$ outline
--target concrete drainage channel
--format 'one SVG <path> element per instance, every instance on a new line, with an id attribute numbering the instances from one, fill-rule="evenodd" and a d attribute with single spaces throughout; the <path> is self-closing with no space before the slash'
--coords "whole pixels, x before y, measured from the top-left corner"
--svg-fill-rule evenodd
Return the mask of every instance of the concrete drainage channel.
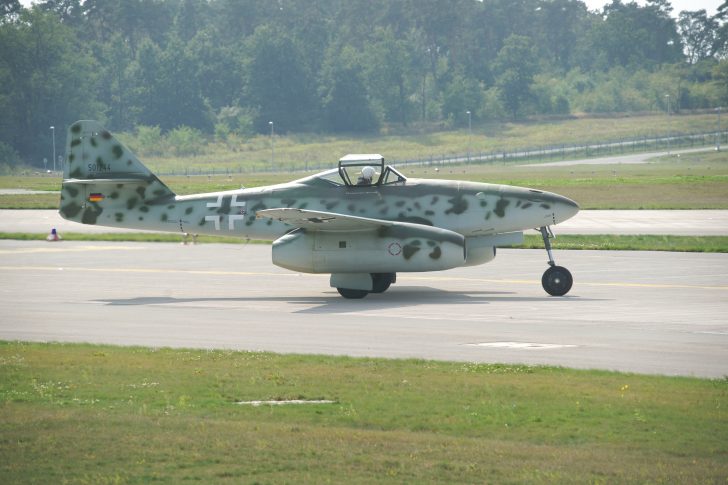
<path id="1" fill-rule="evenodd" d="M 255 407 L 266 405 L 274 406 L 281 405 L 285 405 L 322 404 L 333 404 L 337 401 L 329 400 L 263 400 L 259 401 L 239 401 L 235 404 L 242 405 L 249 405 Z"/>

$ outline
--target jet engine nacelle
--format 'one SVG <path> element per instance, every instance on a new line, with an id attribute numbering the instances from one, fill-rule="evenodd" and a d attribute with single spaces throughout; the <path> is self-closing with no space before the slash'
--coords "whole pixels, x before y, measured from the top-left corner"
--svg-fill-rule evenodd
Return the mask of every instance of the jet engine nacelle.
<path id="1" fill-rule="evenodd" d="M 386 273 L 435 271 L 449 269 L 463 265 L 465 258 L 464 237 L 451 231 L 428 227 L 415 232 L 384 229 L 372 231 L 348 232 L 308 232 L 298 229 L 274 241 L 272 251 L 272 262 L 276 265 L 290 270 L 308 273 Z"/>
<path id="2" fill-rule="evenodd" d="M 474 248 L 468 247 L 467 256 L 465 261 L 464 266 L 474 266 L 483 264 L 491 261 L 495 258 L 496 254 L 496 248 L 492 246 L 486 246 Z"/>
<path id="3" fill-rule="evenodd" d="M 483 264 L 492 261 L 496 255 L 496 247 L 503 246 L 517 245 L 523 243 L 523 232 L 513 232 L 494 235 L 470 237 L 466 238 L 466 260 L 463 266 L 473 266 Z"/>

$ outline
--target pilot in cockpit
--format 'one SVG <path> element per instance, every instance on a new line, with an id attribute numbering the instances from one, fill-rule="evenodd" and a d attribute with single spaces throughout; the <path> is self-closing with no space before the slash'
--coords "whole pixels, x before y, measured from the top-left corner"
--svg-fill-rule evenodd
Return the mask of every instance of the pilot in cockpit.
<path id="1" fill-rule="evenodd" d="M 357 181 L 357 186 L 364 186 L 371 185 L 373 178 L 375 174 L 375 169 L 370 166 L 366 166 L 362 168 L 361 173 Z"/>

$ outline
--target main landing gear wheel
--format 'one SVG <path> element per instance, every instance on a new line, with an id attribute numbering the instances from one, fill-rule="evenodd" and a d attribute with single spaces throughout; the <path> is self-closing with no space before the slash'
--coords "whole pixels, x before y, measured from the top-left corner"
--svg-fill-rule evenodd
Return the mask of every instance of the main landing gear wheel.
<path id="1" fill-rule="evenodd" d="M 337 290 L 342 297 L 349 299 L 361 299 L 365 297 L 369 292 L 365 290 L 354 289 L 342 288 L 337 288 Z"/>
<path id="2" fill-rule="evenodd" d="M 370 275 L 372 282 L 372 289 L 371 291 L 356 289 L 337 287 L 337 290 L 342 297 L 349 299 L 359 299 L 363 298 L 370 293 L 384 293 L 390 286 L 390 285 L 396 282 L 396 273 L 371 273 Z"/>
<path id="3" fill-rule="evenodd" d="M 566 268 L 559 266 L 552 266 L 544 272 L 542 279 L 542 286 L 547 293 L 553 296 L 562 296 L 569 292 L 573 283 L 573 278 L 570 272 Z"/>
<path id="4" fill-rule="evenodd" d="M 545 271 L 542 277 L 542 285 L 544 289 L 549 295 L 556 296 L 563 296 L 569 292 L 573 284 L 573 278 L 571 274 L 566 268 L 556 265 L 553 256 L 550 241 L 554 236 L 549 227 L 544 226 L 539 229 L 544 241 L 545 247 L 549 258 L 548 263 L 550 267 Z"/>
<path id="5" fill-rule="evenodd" d="M 389 288 L 392 283 L 396 282 L 396 273 L 372 273 L 371 276 L 372 276 L 373 288 L 371 293 L 383 293 Z"/>

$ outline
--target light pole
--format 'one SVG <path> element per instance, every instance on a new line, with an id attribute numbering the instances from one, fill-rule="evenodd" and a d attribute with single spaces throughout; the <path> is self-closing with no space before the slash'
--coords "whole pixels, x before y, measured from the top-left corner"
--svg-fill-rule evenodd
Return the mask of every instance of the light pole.
<path id="1" fill-rule="evenodd" d="M 273 169 L 274 165 L 274 123 L 273 121 L 269 121 L 269 125 L 271 130 L 270 136 L 271 152 L 271 170 Z"/>
<path id="2" fill-rule="evenodd" d="M 55 128 L 54 126 L 50 126 L 50 130 L 52 131 L 53 147 L 53 171 L 55 174 L 56 168 L 56 157 L 55 138 Z"/>
<path id="3" fill-rule="evenodd" d="M 716 109 L 717 113 L 717 124 L 716 145 L 716 151 L 720 151 L 720 139 L 721 135 L 720 130 L 720 119 L 721 107 L 717 107 Z"/>
<path id="4" fill-rule="evenodd" d="M 671 128 L 670 107 L 670 95 L 666 93 L 665 97 L 667 100 L 667 105 L 668 127 L 668 136 L 667 140 L 668 144 L 668 155 L 672 154 L 671 153 L 670 146 Z"/>
<path id="5" fill-rule="evenodd" d="M 471 145 L 472 131 L 471 116 L 471 112 L 470 110 L 466 111 L 466 112 L 468 116 L 469 136 L 468 141 L 468 163 L 470 162 L 471 154 Z"/>

